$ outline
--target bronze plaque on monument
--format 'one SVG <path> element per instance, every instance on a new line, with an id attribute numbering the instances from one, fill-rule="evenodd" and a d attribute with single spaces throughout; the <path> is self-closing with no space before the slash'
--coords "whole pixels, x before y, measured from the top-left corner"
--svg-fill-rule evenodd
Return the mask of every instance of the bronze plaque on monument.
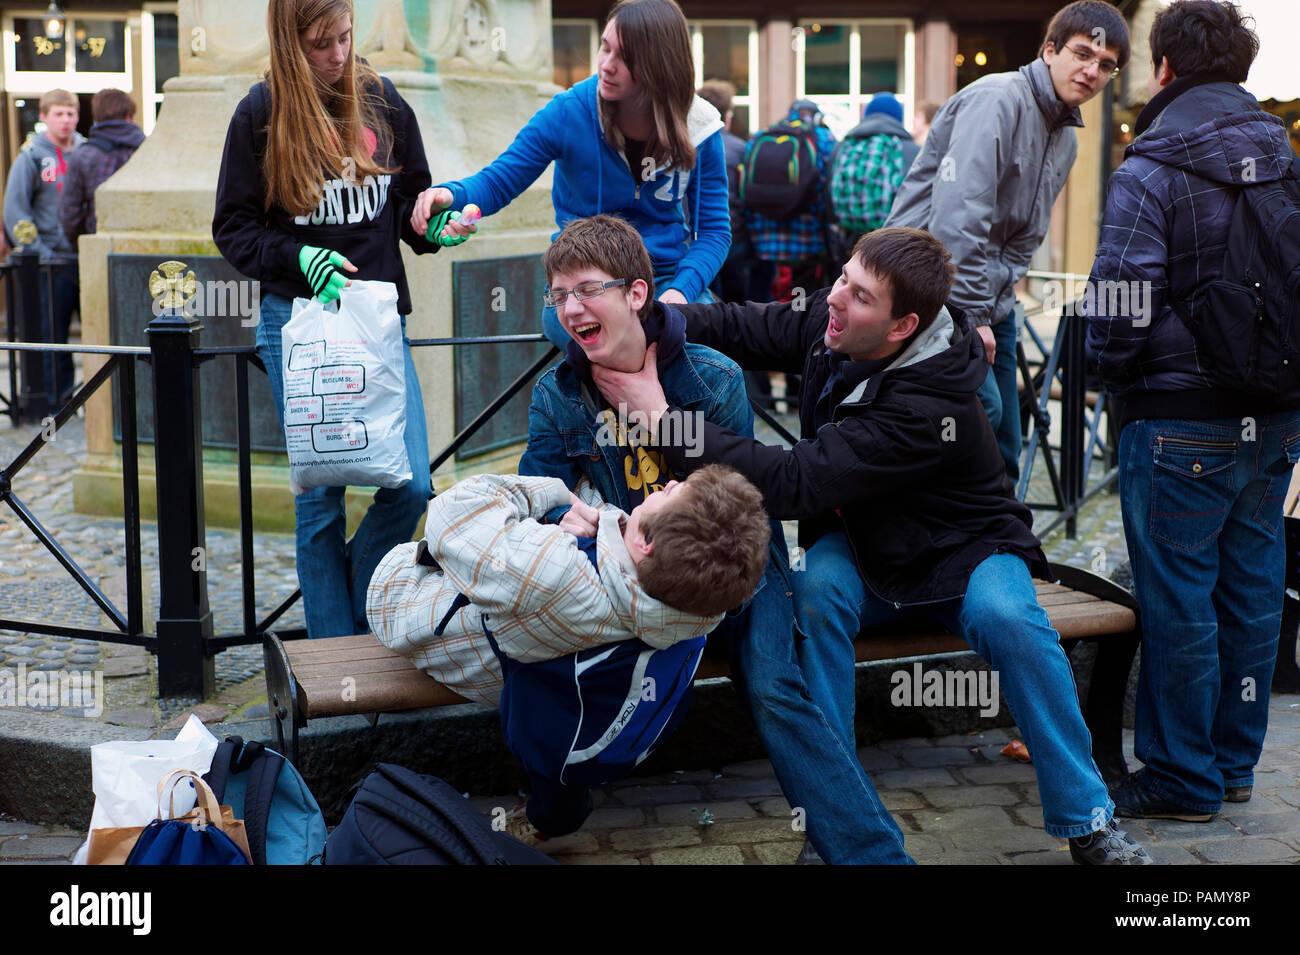
<path id="1" fill-rule="evenodd" d="M 540 333 L 542 329 L 543 293 L 547 280 L 540 255 L 521 256 L 454 262 L 452 271 L 455 309 L 453 333 L 456 338 Z M 537 343 L 510 343 L 455 346 L 455 425 L 457 434 L 551 346 L 545 341 Z M 459 460 L 526 440 L 528 431 L 528 409 L 533 388 L 529 383 L 502 408 L 456 453 Z"/>

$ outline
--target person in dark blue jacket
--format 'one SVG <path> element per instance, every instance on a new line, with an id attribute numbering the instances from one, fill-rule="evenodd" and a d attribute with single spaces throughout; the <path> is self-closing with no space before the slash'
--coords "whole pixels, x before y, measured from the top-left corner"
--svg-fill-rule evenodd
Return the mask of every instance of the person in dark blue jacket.
<path id="1" fill-rule="evenodd" d="M 1119 816 L 1210 822 L 1225 803 L 1247 802 L 1267 729 L 1270 682 L 1279 642 L 1285 561 L 1282 504 L 1293 467 L 1300 458 L 1300 410 L 1283 400 L 1262 401 L 1211 376 L 1204 344 L 1200 346 L 1180 317 L 1193 293 L 1223 279 L 1234 211 L 1244 189 L 1300 176 L 1300 165 L 1281 120 L 1264 111 L 1242 85 L 1259 46 L 1236 7 L 1215 2 L 1177 2 L 1159 12 L 1151 27 L 1152 99 L 1138 116 L 1135 138 L 1110 181 L 1099 246 L 1087 289 L 1088 346 L 1098 359 L 1101 378 L 1116 397 L 1120 421 L 1119 480 L 1124 525 L 1142 623 L 1142 655 L 1135 716 L 1135 754 L 1145 765 L 1112 791 Z M 1232 335 L 1255 316 L 1229 327 L 1229 314 L 1214 315 Z"/>
<path id="2" fill-rule="evenodd" d="M 398 238 L 420 254 L 463 241 L 442 231 L 451 214 L 440 215 L 427 235 L 410 227 L 408 219 L 416 196 L 431 182 L 415 114 L 392 85 L 352 53 L 352 0 L 270 0 L 267 15 L 271 54 L 269 74 L 240 101 L 228 129 L 217 187 L 212 237 L 225 258 L 240 272 L 260 282 L 260 319 L 255 338 L 281 419 L 284 411 L 281 336 L 296 297 L 334 301 L 350 277 L 395 283 L 402 322 L 412 308 Z M 351 541 L 346 541 L 345 487 L 316 487 L 296 496 L 297 568 L 310 638 L 368 632 L 364 601 L 369 580 L 380 559 L 396 545 L 409 540 L 431 495 L 425 414 L 409 345 L 405 346 L 406 450 L 414 479 L 398 488 L 381 488 Z M 302 28 L 305 7 L 321 12 Z"/>
<path id="3" fill-rule="evenodd" d="M 432 211 L 477 204 L 487 217 L 514 201 L 554 161 L 552 196 L 558 233 L 572 219 L 603 213 L 619 214 L 638 230 L 650 254 L 660 299 L 665 302 L 713 301 L 707 289 L 726 256 L 730 240 L 727 181 L 719 112 L 694 93 L 690 36 L 684 16 L 674 0 L 622 0 L 612 9 L 602 35 L 597 74 L 561 93 L 534 115 L 505 152 L 481 171 L 467 179 L 445 183 L 421 196 L 411 222 L 421 230 Z M 544 331 L 553 343 L 563 349 L 569 338 L 549 307 L 544 314 Z M 452 225 L 454 235 L 466 227 Z"/>

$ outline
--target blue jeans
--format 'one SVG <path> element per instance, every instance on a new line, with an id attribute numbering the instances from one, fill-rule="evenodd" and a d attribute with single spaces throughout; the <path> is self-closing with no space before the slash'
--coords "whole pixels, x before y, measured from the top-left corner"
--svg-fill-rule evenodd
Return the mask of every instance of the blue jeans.
<path id="1" fill-rule="evenodd" d="M 379 561 L 390 549 L 410 540 L 430 497 L 430 472 L 424 408 L 409 344 L 404 335 L 406 394 L 405 443 L 413 479 L 398 488 L 380 488 L 350 542 L 346 537 L 345 487 L 315 487 L 295 497 L 297 552 L 297 567 L 309 637 L 316 638 L 370 632 L 365 612 L 367 587 Z M 266 367 L 278 413 L 282 421 L 284 411 L 281 330 L 291 317 L 292 300 L 270 293 L 262 293 L 261 318 L 256 331 L 256 348 Z"/>
<path id="2" fill-rule="evenodd" d="M 1219 811 L 1225 786 L 1250 786 L 1266 733 L 1270 684 L 1279 637 L 1285 561 L 1282 504 L 1293 466 L 1300 457 L 1300 411 L 1241 419 L 1184 420 L 1148 419 L 1128 423 L 1121 434 L 1119 483 L 1124 524 L 1143 632 L 1135 727 L 1135 754 L 1144 764 L 1143 785 L 1164 799 L 1201 812 Z"/>
<path id="3" fill-rule="evenodd" d="M 769 559 L 762 586 L 744 613 L 726 618 L 715 633 L 730 639 L 732 676 L 744 697 L 792 811 L 792 825 L 802 821 L 809 840 L 827 864 L 910 864 L 898 825 L 884 807 L 858 759 L 851 737 L 846 741 L 810 692 L 795 645 L 803 641 L 795 626 L 790 585 L 791 576 L 784 553 L 774 552 Z M 774 524 L 774 548 L 785 549 L 779 526 Z"/>
<path id="4" fill-rule="evenodd" d="M 79 297 L 78 267 L 75 260 L 70 264 L 54 266 L 48 278 L 43 269 L 39 276 L 39 291 L 42 322 L 49 321 L 48 336 L 43 323 L 40 340 L 56 344 L 68 344 L 71 315 L 78 309 Z M 52 354 L 43 355 L 43 369 L 46 391 L 53 401 L 52 413 L 60 405 L 64 396 L 69 396 L 75 382 L 74 356 L 70 353 Z M 50 300 L 51 289 L 53 293 L 52 306 Z"/>
<path id="5" fill-rule="evenodd" d="M 1034 583 L 1022 558 L 993 553 L 972 572 L 964 599 L 901 609 L 867 592 L 843 532 L 821 537 L 806 553 L 806 571 L 795 574 L 795 609 L 801 628 L 809 635 L 800 648 L 800 660 L 814 698 L 831 717 L 839 735 L 850 748 L 854 741 L 854 639 L 861 627 L 895 623 L 921 612 L 958 634 L 999 673 L 999 687 L 1033 757 L 1047 833 L 1063 838 L 1086 835 L 1106 824 L 1115 808 L 1091 755 L 1091 739 L 1081 713 L 1070 666 L 1046 614 L 1036 600 Z"/>
<path id="6" fill-rule="evenodd" d="M 557 311 L 554 307 L 546 306 L 543 311 L 543 333 L 550 342 L 564 351 L 571 337 L 558 318 Z M 656 296 L 671 287 L 671 281 L 676 273 L 665 273 L 654 276 Z M 717 300 L 709 289 L 705 288 L 693 302 L 711 304 Z M 605 294 L 611 294 L 608 290 Z"/>
<path id="7" fill-rule="evenodd" d="M 1023 438 L 1021 424 L 1017 358 L 1018 329 L 1014 310 L 992 326 L 995 343 L 995 359 L 978 394 L 992 425 L 998 445 L 1013 485 L 1019 476 L 1019 461 Z"/>

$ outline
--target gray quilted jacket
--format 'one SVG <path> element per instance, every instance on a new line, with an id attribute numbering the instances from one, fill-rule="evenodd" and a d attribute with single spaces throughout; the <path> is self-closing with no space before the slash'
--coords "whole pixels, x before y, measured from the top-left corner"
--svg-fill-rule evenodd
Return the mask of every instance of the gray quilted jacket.
<path id="1" fill-rule="evenodd" d="M 1074 126 L 1083 126 L 1079 110 L 1067 107 L 1055 96 L 1046 62 L 1038 59 L 1016 71 L 982 77 L 950 98 L 936 114 L 922 150 L 898 192 L 886 226 L 909 226 L 929 231 L 943 242 L 958 269 L 948 304 L 958 307 L 973 325 L 995 324 L 1010 312 L 1014 303 L 1013 285 L 1027 272 L 1031 256 L 1048 231 L 1052 207 L 1077 154 Z"/>

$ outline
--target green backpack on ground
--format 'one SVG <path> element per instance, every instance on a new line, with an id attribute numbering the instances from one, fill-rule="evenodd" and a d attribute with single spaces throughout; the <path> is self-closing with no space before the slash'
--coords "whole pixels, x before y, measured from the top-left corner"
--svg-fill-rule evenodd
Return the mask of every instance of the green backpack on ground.
<path id="1" fill-rule="evenodd" d="M 888 217 L 894 197 L 906 174 L 901 140 L 894 135 L 882 135 L 844 140 L 838 148 L 831 176 L 830 189 L 831 203 L 835 218 L 842 228 L 853 233 L 865 233 L 881 227 Z"/>

